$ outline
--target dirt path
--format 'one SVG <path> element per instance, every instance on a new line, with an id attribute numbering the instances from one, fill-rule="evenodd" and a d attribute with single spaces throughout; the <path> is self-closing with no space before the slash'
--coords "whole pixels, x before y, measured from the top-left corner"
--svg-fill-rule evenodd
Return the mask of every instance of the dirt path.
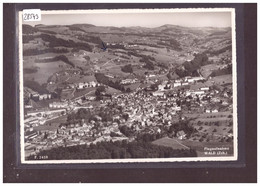
<path id="1" fill-rule="evenodd" d="M 118 57 L 111 59 L 102 65 L 103 68 L 106 64 L 107 64 L 113 60 L 118 59 L 116 58 L 120 58 Z"/>

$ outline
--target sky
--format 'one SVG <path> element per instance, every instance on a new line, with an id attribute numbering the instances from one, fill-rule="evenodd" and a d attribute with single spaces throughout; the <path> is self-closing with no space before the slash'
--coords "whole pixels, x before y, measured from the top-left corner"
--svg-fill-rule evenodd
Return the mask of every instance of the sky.
<path id="1" fill-rule="evenodd" d="M 108 26 L 123 27 L 138 26 L 152 28 L 161 26 L 165 24 L 169 24 L 190 27 L 231 27 L 231 12 L 180 12 L 174 13 L 104 13 L 72 14 L 42 14 L 41 22 L 26 22 L 26 24 L 34 25 L 38 24 L 53 25 L 60 25 L 83 24 L 92 24 L 96 26 Z"/>

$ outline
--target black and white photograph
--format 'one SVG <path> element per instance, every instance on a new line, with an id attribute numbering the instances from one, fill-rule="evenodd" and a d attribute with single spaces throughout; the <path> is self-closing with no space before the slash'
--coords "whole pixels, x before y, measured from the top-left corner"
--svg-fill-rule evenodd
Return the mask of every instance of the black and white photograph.
<path id="1" fill-rule="evenodd" d="M 20 152 L 21 162 L 25 164 L 66 163 L 106 163 L 129 162 L 166 162 L 199 161 L 237 161 L 237 88 L 235 22 L 235 8 L 203 8 L 183 9 L 133 9 L 41 11 L 41 17 L 36 21 L 28 21 L 22 11 L 19 15 L 19 51 L 20 113 Z"/>

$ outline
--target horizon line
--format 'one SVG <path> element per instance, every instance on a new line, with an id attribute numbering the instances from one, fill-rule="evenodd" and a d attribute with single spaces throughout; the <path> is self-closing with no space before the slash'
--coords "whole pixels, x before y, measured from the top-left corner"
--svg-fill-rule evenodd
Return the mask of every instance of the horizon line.
<path id="1" fill-rule="evenodd" d="M 40 26 L 38 25 L 49 26 L 65 26 L 82 25 L 92 25 L 94 27 L 110 27 L 121 28 L 125 28 L 138 27 L 150 29 L 157 28 L 165 26 L 173 26 L 187 28 L 233 28 L 230 26 L 197 26 L 199 27 L 193 26 L 185 26 L 173 24 L 164 24 L 160 26 L 153 27 L 141 26 L 112 26 L 113 25 L 107 26 L 95 25 L 87 23 L 82 23 L 66 24 L 37 24 L 33 25 L 26 23 L 22 23 L 22 25 L 29 25 L 33 27 Z"/>

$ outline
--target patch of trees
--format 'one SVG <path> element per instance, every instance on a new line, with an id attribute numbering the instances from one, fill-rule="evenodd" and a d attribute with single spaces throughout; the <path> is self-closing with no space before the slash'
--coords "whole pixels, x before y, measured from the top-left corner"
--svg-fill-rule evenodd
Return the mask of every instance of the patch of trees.
<path id="1" fill-rule="evenodd" d="M 24 86 L 29 88 L 41 94 L 49 93 L 48 92 L 48 91 L 44 85 L 40 85 L 38 82 L 31 80 L 25 80 L 24 82 Z"/>
<path id="2" fill-rule="evenodd" d="M 133 130 L 127 126 L 125 125 L 123 125 L 119 127 L 120 132 L 126 136 L 127 137 L 133 136 L 134 134 L 134 130 Z"/>
<path id="3" fill-rule="evenodd" d="M 212 77 L 219 76 L 223 75 L 232 74 L 232 64 L 229 64 L 226 68 L 215 70 L 209 75 Z"/>
<path id="4" fill-rule="evenodd" d="M 111 80 L 106 76 L 102 73 L 95 73 L 95 76 L 98 82 L 104 84 L 113 88 L 118 89 L 116 90 L 126 91 L 124 86 L 120 84 L 120 82 L 119 81 L 115 81 Z"/>
<path id="5" fill-rule="evenodd" d="M 171 46 L 174 50 L 178 51 L 181 51 L 182 49 L 180 44 L 177 40 L 173 39 L 171 39 L 169 40 L 170 44 L 170 48 Z"/>
<path id="6" fill-rule="evenodd" d="M 133 55 L 132 56 L 143 58 L 139 60 L 143 60 L 139 62 L 143 62 L 148 60 L 155 61 L 155 58 L 151 56 L 147 56 L 139 53 L 134 50 L 130 51 L 128 51 L 127 54 L 129 56 Z"/>
<path id="7" fill-rule="evenodd" d="M 97 88 L 95 92 L 96 98 L 97 100 L 101 100 L 102 98 L 102 93 L 105 92 L 105 87 L 104 86 L 101 86 L 97 87 Z"/>
<path id="8" fill-rule="evenodd" d="M 150 85 L 151 90 L 156 91 L 158 90 L 158 85 L 160 84 L 157 83 L 153 83 L 155 84 Z"/>
<path id="9" fill-rule="evenodd" d="M 191 135 L 192 134 L 197 131 L 196 130 L 196 129 L 186 121 L 184 120 L 185 121 L 180 121 L 177 123 L 172 124 L 169 129 L 168 132 L 168 133 L 172 134 L 170 133 L 174 133 L 174 137 L 176 137 L 178 132 L 180 131 L 184 131 L 184 132 L 186 135 L 188 139 Z"/>
<path id="10" fill-rule="evenodd" d="M 90 57 L 89 56 L 85 56 L 83 57 L 86 61 L 90 61 Z"/>
<path id="11" fill-rule="evenodd" d="M 129 64 L 124 66 L 120 69 L 124 72 L 127 73 L 133 73 L 133 69 L 131 64 Z"/>
<path id="12" fill-rule="evenodd" d="M 82 145 L 67 147 L 63 147 L 53 148 L 49 150 L 46 150 L 39 152 L 38 156 L 48 156 L 49 159 L 54 159 L 58 160 L 63 159 L 114 159 L 137 158 L 159 158 L 182 157 L 196 157 L 197 155 L 196 151 L 192 149 L 173 149 L 169 147 L 154 145 L 150 143 L 140 142 L 129 142 L 125 141 L 107 142 L 99 142 L 95 144 L 87 145 Z M 29 160 L 34 160 L 35 156 L 32 155 L 27 158 Z"/>
<path id="13" fill-rule="evenodd" d="M 76 113 L 74 112 L 73 112 L 69 114 L 68 113 L 67 119 L 67 123 L 64 125 L 67 125 L 71 123 L 79 122 L 83 119 L 85 120 L 89 120 L 92 116 L 91 112 L 89 110 L 83 108 L 79 109 Z"/>
<path id="14" fill-rule="evenodd" d="M 164 42 L 160 41 L 156 42 L 158 43 L 156 44 L 166 46 L 176 51 L 181 51 L 182 49 L 180 44 L 177 40 L 173 39 L 170 39 Z"/>
<path id="15" fill-rule="evenodd" d="M 179 70 L 177 69 L 174 71 L 170 70 L 168 74 L 167 73 L 167 78 L 171 80 L 178 78 L 178 76 L 176 72 L 177 71 Z M 179 73 L 181 73 L 180 71 Z"/>
<path id="16" fill-rule="evenodd" d="M 153 61 L 155 61 L 155 58 L 151 56 L 141 55 L 139 56 L 143 59 L 140 59 L 140 62 Z"/>
<path id="17" fill-rule="evenodd" d="M 144 66 L 143 67 L 149 70 L 154 70 L 155 68 L 154 69 L 154 64 L 152 62 L 148 61 L 146 61 Z"/>
<path id="18" fill-rule="evenodd" d="M 110 133 L 110 137 L 120 137 L 120 134 L 116 133 L 112 131 Z"/>
<path id="19" fill-rule="evenodd" d="M 104 47 L 102 45 L 102 41 L 100 37 L 94 36 L 88 36 L 84 35 L 86 36 L 79 36 L 78 39 L 84 41 L 100 45 L 100 47 Z"/>
<path id="20" fill-rule="evenodd" d="M 163 137 L 163 135 L 159 133 L 140 133 L 136 136 L 136 140 L 139 142 L 145 142 L 145 143 L 154 141 Z"/>
<path id="21" fill-rule="evenodd" d="M 34 49 L 28 49 L 23 51 L 23 55 L 26 56 L 32 56 L 48 53 L 68 53 L 69 51 L 68 49 L 64 48 L 49 48 L 41 50 L 40 50 L 36 48 Z"/>
<path id="22" fill-rule="evenodd" d="M 35 37 L 32 35 L 23 35 L 22 38 L 22 42 L 25 43 L 30 43 L 28 42 L 34 40 Z"/>
<path id="23" fill-rule="evenodd" d="M 189 62 L 187 61 L 183 63 L 183 65 L 184 69 L 176 69 L 176 73 L 179 77 L 192 76 L 198 76 L 198 74 L 197 70 L 202 66 L 209 64 L 208 57 L 206 54 L 207 53 L 196 54 L 193 60 Z"/>
<path id="24" fill-rule="evenodd" d="M 92 51 L 92 47 L 89 44 L 81 42 L 75 42 L 72 40 L 66 40 L 59 38 L 56 37 L 52 35 L 46 34 L 39 34 L 41 35 L 29 36 L 23 36 L 24 41 L 23 41 L 24 43 L 28 42 L 33 39 L 36 38 L 41 38 L 43 41 L 48 42 L 49 42 L 49 47 L 63 47 L 72 48 L 76 51 L 81 50 L 90 51 L 90 52 Z"/>
<path id="25" fill-rule="evenodd" d="M 175 71 L 175 72 L 178 76 L 182 78 L 183 77 L 188 76 L 191 74 L 187 71 L 182 69 L 177 68 Z"/>
<path id="26" fill-rule="evenodd" d="M 218 55 L 225 52 L 225 51 L 230 50 L 231 52 L 232 48 L 232 45 L 229 45 L 225 47 L 218 50 L 211 50 L 206 52 L 212 56 L 215 55 Z"/>
<path id="27" fill-rule="evenodd" d="M 22 25 L 22 30 L 23 34 L 32 34 L 38 31 L 38 29 L 29 25 L 25 24 Z"/>
<path id="28" fill-rule="evenodd" d="M 48 30 L 40 30 L 41 32 L 49 34 L 56 34 L 56 32 Z"/>
<path id="29" fill-rule="evenodd" d="M 199 69 L 201 66 L 209 64 L 208 63 L 208 58 L 206 54 L 204 53 L 200 54 L 195 55 L 194 59 L 192 61 L 188 62 L 186 62 L 183 64 L 185 69 L 188 71 L 193 71 Z"/>
<path id="30" fill-rule="evenodd" d="M 61 46 L 71 48 L 79 49 L 89 51 L 91 52 L 92 51 L 92 47 L 89 44 L 80 42 L 75 42 L 72 40 L 66 40 L 59 38 L 58 38 L 54 36 L 45 34 L 40 34 L 42 35 L 36 37 L 40 37 L 43 40 L 47 42 L 49 42 L 49 46 L 52 47 L 56 47 Z"/>
<path id="31" fill-rule="evenodd" d="M 75 65 L 70 61 L 69 60 L 65 55 L 60 55 L 52 58 L 40 59 L 36 59 L 35 62 L 38 63 L 45 63 L 59 61 L 59 60 L 62 61 L 67 64 L 73 66 L 71 67 L 75 67 Z"/>
<path id="32" fill-rule="evenodd" d="M 155 68 L 153 62 L 151 62 L 151 60 L 155 60 L 153 57 L 149 56 L 142 55 L 142 58 L 138 61 L 146 63 L 145 64 L 143 67 L 149 70 L 154 70 Z"/>
<path id="33" fill-rule="evenodd" d="M 165 63 L 157 63 L 157 66 L 163 68 L 164 69 L 168 69 L 169 67 L 169 65 Z"/>

